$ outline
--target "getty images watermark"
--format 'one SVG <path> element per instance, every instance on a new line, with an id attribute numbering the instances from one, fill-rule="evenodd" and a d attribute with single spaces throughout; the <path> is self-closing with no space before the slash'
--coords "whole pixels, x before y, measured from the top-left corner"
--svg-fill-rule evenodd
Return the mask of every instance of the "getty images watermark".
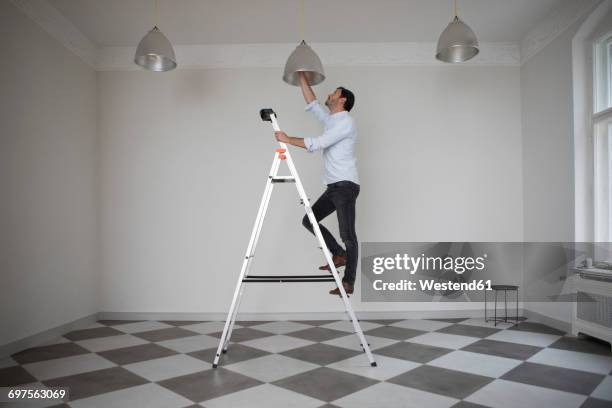
<path id="1" fill-rule="evenodd" d="M 416 257 L 399 253 L 392 257 L 377 256 L 372 259 L 372 272 L 376 275 L 380 275 L 389 270 L 404 271 L 411 275 L 424 271 L 436 270 L 443 271 L 452 271 L 459 276 L 468 271 L 476 270 L 481 271 L 485 270 L 486 253 L 479 257 L 426 256 L 422 254 Z M 375 291 L 394 290 L 406 290 L 410 291 L 419 290 L 427 291 L 436 290 L 476 290 L 491 289 L 491 281 L 482 279 L 469 282 L 443 281 L 431 278 L 414 281 L 407 279 L 396 281 L 386 282 L 382 277 L 373 281 L 373 287 Z"/>
<path id="2" fill-rule="evenodd" d="M 362 301 L 369 302 L 392 301 L 484 301 L 485 291 L 492 290 L 492 285 L 513 285 L 519 287 L 522 301 L 573 301 L 576 297 L 572 290 L 570 278 L 595 259 L 600 261 L 598 265 L 602 268 L 609 266 L 612 271 L 611 243 L 541 242 L 432 242 L 411 243 L 405 242 L 366 242 L 362 244 L 361 272 L 362 276 L 361 285 Z"/>

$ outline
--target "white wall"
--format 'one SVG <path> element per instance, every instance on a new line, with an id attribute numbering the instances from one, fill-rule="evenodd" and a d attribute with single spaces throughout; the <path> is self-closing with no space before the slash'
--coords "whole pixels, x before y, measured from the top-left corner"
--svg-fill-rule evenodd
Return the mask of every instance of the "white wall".
<path id="1" fill-rule="evenodd" d="M 523 156 L 524 241 L 549 241 L 571 242 L 575 240 L 575 217 L 574 206 L 575 202 L 574 179 L 574 119 L 572 60 L 572 40 L 585 18 L 581 18 L 542 50 L 523 64 L 521 68 L 521 89 Z M 568 302 L 542 302 L 526 304 L 526 308 L 546 316 L 566 322 L 570 322 L 572 304 Z"/>
<path id="2" fill-rule="evenodd" d="M 0 137 L 0 271 L 2 278 L 0 293 L 0 345 L 79 319 L 97 311 L 95 284 L 95 175 L 96 87 L 95 72 L 9 3 L 3 0 L 0 4 L 0 52 L 4 61 L 0 66 L 0 122 L 2 126 Z"/>
<path id="3" fill-rule="evenodd" d="M 303 110 L 304 104 L 299 90 L 282 83 L 280 68 L 179 70 L 163 74 L 143 72 L 99 72 L 98 77 L 101 231 L 101 310 L 128 312 L 223 312 L 227 310 L 276 145 L 269 125 L 257 118 L 260 107 L 276 108 L 282 128 L 296 136 L 317 135 L 321 126 Z M 518 67 L 415 66 L 411 67 L 332 67 L 327 70 L 328 79 L 315 90 L 321 100 L 337 85 L 344 85 L 356 92 L 356 106 L 353 112 L 359 131 L 358 155 L 362 189 L 357 208 L 357 230 L 360 241 L 521 241 L 523 237 L 520 82 Z M 292 185 L 276 187 L 251 273 L 311 273 L 323 262 L 315 241 L 299 224 L 303 213 Z M 241 310 L 252 312 L 301 312 L 342 311 L 339 300 L 326 294 L 330 284 L 249 286 Z M 312 200 L 322 192 L 320 177 L 322 164 L 318 156 L 295 150 L 294 158 Z M 441 304 L 360 303 L 357 296 L 352 297 L 356 310 L 401 310 L 440 308 Z M 325 224 L 336 226 L 335 216 Z"/>
<path id="4" fill-rule="evenodd" d="M 521 90 L 523 150 L 524 226 L 525 241 L 573 241 L 574 237 L 573 136 L 572 61 L 571 43 L 573 36 L 580 24 L 575 24 L 541 51 L 521 66 Z"/>

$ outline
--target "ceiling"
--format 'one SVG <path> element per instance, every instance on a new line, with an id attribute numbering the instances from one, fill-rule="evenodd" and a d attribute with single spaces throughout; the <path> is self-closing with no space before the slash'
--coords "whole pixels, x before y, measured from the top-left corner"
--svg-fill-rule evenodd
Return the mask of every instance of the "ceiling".
<path id="1" fill-rule="evenodd" d="M 299 18 L 300 0 L 158 0 L 158 25 L 174 44 L 217 44 L 288 43 L 299 40 Z M 434 42 L 452 17 L 452 0 L 304 0 L 305 39 L 310 42 Z M 154 23 L 154 0 L 48 0 L 51 4 L 97 46 L 135 46 Z M 459 16 L 473 28 L 481 42 L 519 42 L 526 33 L 560 4 L 569 0 L 459 0 Z"/>

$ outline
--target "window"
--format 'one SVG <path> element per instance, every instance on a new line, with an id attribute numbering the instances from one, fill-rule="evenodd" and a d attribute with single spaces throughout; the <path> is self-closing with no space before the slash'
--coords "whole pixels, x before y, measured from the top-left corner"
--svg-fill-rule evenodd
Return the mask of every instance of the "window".
<path id="1" fill-rule="evenodd" d="M 612 242 L 612 236 L 612 159 L 612 118 L 608 118 L 604 120 L 598 120 L 594 128 L 594 165 L 595 175 L 594 182 L 595 226 L 596 242 Z"/>
<path id="2" fill-rule="evenodd" d="M 596 42 L 594 48 L 594 98 L 594 113 L 598 113 L 606 110 L 612 107 L 612 57 L 612 36 L 608 36 L 603 39 Z"/>
<path id="3" fill-rule="evenodd" d="M 594 150 L 594 229 L 596 242 L 612 242 L 612 35 L 608 35 L 594 43 L 593 62 L 593 102 L 592 123 Z"/>
<path id="4" fill-rule="evenodd" d="M 611 81 L 612 75 L 612 39 L 607 39 L 607 45 L 606 50 L 607 50 L 605 62 L 607 65 L 607 79 L 606 77 L 607 85 L 608 101 L 607 108 L 612 107 L 612 79 Z"/>

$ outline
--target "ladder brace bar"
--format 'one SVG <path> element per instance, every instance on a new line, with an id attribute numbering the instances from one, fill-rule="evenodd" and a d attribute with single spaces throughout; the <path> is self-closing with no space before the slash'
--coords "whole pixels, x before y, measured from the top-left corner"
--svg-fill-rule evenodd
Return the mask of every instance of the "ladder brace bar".
<path id="1" fill-rule="evenodd" d="M 334 277 L 330 275 L 250 275 L 242 279 L 243 282 L 335 282 Z"/>

